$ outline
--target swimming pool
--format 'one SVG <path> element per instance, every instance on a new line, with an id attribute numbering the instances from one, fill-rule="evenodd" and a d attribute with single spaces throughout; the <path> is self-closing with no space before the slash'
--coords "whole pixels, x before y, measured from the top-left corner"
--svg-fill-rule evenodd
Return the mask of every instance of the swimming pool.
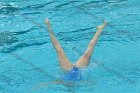
<path id="1" fill-rule="evenodd" d="M 140 37 L 140 33 L 138 28 L 140 23 L 139 0 L 68 0 L 70 1 L 62 0 L 61 1 L 55 0 L 0 0 L 0 93 L 139 93 L 140 91 Z M 43 20 L 47 17 L 50 19 L 52 26 L 56 36 L 63 47 L 66 53 L 70 60 L 74 63 L 82 54 L 85 50 L 89 42 L 94 34 L 95 34 L 96 26 L 102 23 L 105 18 L 109 23 L 101 35 L 91 59 L 91 62 L 89 67 L 82 70 L 83 81 L 82 81 L 70 86 L 58 84 L 54 84 L 48 83 L 56 79 L 61 78 L 63 74 L 59 66 L 57 56 L 55 51 L 50 41 L 49 35 Z"/>

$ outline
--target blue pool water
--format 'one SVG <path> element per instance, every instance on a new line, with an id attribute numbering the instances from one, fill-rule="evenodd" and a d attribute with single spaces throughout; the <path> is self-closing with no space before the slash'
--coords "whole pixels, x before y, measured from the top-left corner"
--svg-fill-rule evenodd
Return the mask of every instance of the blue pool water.
<path id="1" fill-rule="evenodd" d="M 0 0 L 0 93 L 139 93 L 140 91 L 140 29 L 139 31 L 140 23 L 140 1 L 138 0 Z M 50 19 L 54 32 L 59 41 L 68 57 L 71 61 L 73 63 L 80 57 L 85 50 L 89 42 L 92 38 L 95 33 L 97 27 L 105 18 L 109 24 L 104 30 L 94 51 L 89 67 L 85 68 L 81 70 L 82 77 L 82 81 L 70 85 L 64 84 L 55 84 L 51 83 L 51 82 L 60 78 L 64 75 L 63 74 L 59 66 L 57 57 L 56 52 L 53 47 L 50 40 L 44 21 L 47 16 Z"/>

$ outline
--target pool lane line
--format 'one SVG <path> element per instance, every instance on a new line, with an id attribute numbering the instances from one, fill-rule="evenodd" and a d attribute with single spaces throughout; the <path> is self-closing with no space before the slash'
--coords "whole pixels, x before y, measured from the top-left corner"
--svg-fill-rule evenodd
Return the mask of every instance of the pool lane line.
<path id="1" fill-rule="evenodd" d="M 44 28 L 42 25 L 36 22 L 31 18 L 26 17 L 26 16 L 19 13 L 17 14 L 20 15 L 25 19 L 29 21 L 33 24 L 37 26 L 38 27 L 40 28 L 38 29 Z"/>
<path id="2" fill-rule="evenodd" d="M 127 77 L 119 72 L 118 72 L 114 70 L 109 67 L 108 67 L 102 63 L 97 61 L 98 60 L 96 60 L 92 58 L 90 59 L 91 61 L 90 62 L 94 63 L 99 66 L 108 71 L 114 74 L 115 74 L 115 76 L 122 79 L 126 81 L 130 84 L 136 86 L 137 84 L 137 82 L 133 80 L 128 77 Z M 79 50 L 74 47 L 76 46 L 73 46 L 72 49 L 73 50 L 77 53 L 79 54 L 77 55 L 82 55 L 82 52 Z"/>
<path id="3" fill-rule="evenodd" d="M 57 79 L 55 77 L 47 72 L 41 68 L 38 67 L 32 63 L 26 60 L 20 56 L 12 52 L 8 54 L 10 54 L 10 55 L 21 61 L 21 62 L 26 64 L 33 68 L 35 70 L 43 74 L 47 77 L 54 79 Z"/>
<path id="4" fill-rule="evenodd" d="M 133 41 L 133 38 L 132 37 L 130 37 L 130 34 L 132 34 L 133 33 L 127 32 L 123 30 L 120 30 L 117 27 L 114 27 L 114 25 L 109 22 L 107 26 L 110 27 L 111 29 L 114 28 L 116 30 L 116 32 L 118 32 L 119 34 L 125 35 L 129 39 Z M 103 22 L 105 19 L 104 18 L 100 18 L 94 14 L 90 12 L 83 8 L 80 8 L 79 6 L 82 6 L 82 5 L 79 5 L 79 6 L 74 6 L 77 4 L 73 3 L 72 5 L 79 10 L 83 11 L 85 14 L 90 15 L 91 17 L 93 17 L 93 18 L 97 18 L 98 20 Z M 133 34 L 134 34 L 134 33 Z"/>
<path id="5" fill-rule="evenodd" d="M 41 68 L 38 67 L 32 63 L 31 63 L 20 56 L 16 54 L 11 52 L 10 54 L 9 52 L 10 55 L 16 58 L 22 62 L 29 65 L 31 67 L 37 71 L 44 74 L 46 76 L 50 78 L 56 79 L 58 78 L 56 78 L 52 75 L 47 72 Z M 20 15 L 25 19 L 29 21 L 37 27 L 39 27 L 40 31 L 42 27 L 43 29 L 42 25 L 41 25 L 33 20 L 33 19 L 27 17 L 19 13 L 16 14 Z"/>
<path id="6" fill-rule="evenodd" d="M 102 68 L 106 69 L 106 70 L 111 72 L 115 74 L 116 76 L 125 80 L 129 82 L 130 84 L 135 85 L 136 85 L 136 81 L 132 80 L 129 78 L 125 76 L 114 70 L 100 63 L 100 65 L 96 60 L 96 64 L 101 66 Z M 36 22 L 33 20 L 33 19 L 31 20 L 35 22 L 31 22 L 36 26 L 39 27 L 41 30 L 41 26 L 39 25 L 34 24 L 35 23 L 40 24 Z M 73 50 L 76 49 L 73 45 Z M 94 62 L 95 64 L 94 60 L 90 59 Z M 75 50 L 76 53 L 78 50 Z M 82 53 L 77 53 L 80 54 Z M 29 17 L 28 19 L 30 19 Z M 26 19 L 27 19 L 27 18 L 26 17 Z"/>
<path id="7" fill-rule="evenodd" d="M 132 33 L 124 31 L 125 30 L 120 30 L 112 24 L 110 22 L 106 25 L 112 29 L 115 29 L 117 33 L 118 33 L 124 36 L 124 35 L 129 39 L 132 41 L 133 41 L 133 38 L 131 36 Z M 72 7 L 75 7 L 80 10 L 84 12 L 85 14 L 89 15 L 94 18 L 97 18 L 98 20 L 103 22 L 105 19 L 101 18 L 100 18 L 92 13 L 82 8 L 80 8 L 78 7 L 83 5 L 75 6 L 77 4 L 74 4 L 77 2 L 75 2 L 71 4 L 74 6 Z M 40 30 L 45 27 L 42 26 L 42 25 L 34 21 L 33 18 L 30 18 L 26 16 L 21 14 L 22 13 L 17 12 L 17 14 L 21 16 L 25 19 L 29 21 L 33 24 L 37 26 L 37 28 L 38 26 Z M 134 33 L 133 32 L 133 34 L 134 34 Z"/>
<path id="8" fill-rule="evenodd" d="M 116 74 L 116 76 L 125 80 L 131 84 L 136 85 L 137 83 L 137 82 L 131 79 L 116 71 L 108 67 L 103 64 L 99 63 L 95 60 L 94 61 L 91 57 L 91 61 L 92 61 L 98 65 L 100 65 L 100 66 L 108 71 L 110 71 L 112 73 Z M 134 41 L 132 37 L 130 37 L 130 31 L 129 33 L 125 31 L 123 30 L 125 29 L 121 30 L 120 30 L 116 27 L 115 27 L 110 23 L 109 22 L 107 26 L 111 28 L 112 29 L 113 27 L 116 31 L 117 32 L 120 34 L 124 35 L 129 39 L 132 41 Z M 76 2 L 72 5 L 74 6 L 79 10 L 83 11 L 84 13 L 90 15 L 91 17 L 99 19 L 99 21 L 103 21 L 102 22 L 106 19 L 100 18 L 94 14 L 90 12 L 83 8 L 78 7 L 83 5 L 76 6 Z M 76 49 L 74 46 L 73 49 Z M 78 53 L 79 55 L 79 52 Z"/>
<path id="9" fill-rule="evenodd" d="M 110 71 L 114 73 L 114 75 L 115 73 L 117 77 L 121 77 L 121 78 L 126 80 L 127 81 L 131 84 L 136 85 L 136 82 L 135 81 L 130 79 L 123 75 L 118 72 L 115 71 L 109 68 L 102 64 L 100 64 L 96 62 L 96 64 L 100 65 L 100 66 L 108 71 Z M 29 17 L 24 16 L 21 14 L 19 15 L 23 16 L 26 20 L 28 20 L 33 24 L 38 27 L 39 27 L 40 30 L 42 27 L 39 23 L 35 22 L 32 18 L 27 18 Z M 88 14 L 92 15 L 97 18 L 101 20 L 99 21 L 103 21 L 103 19 L 101 19 L 98 17 L 87 11 Z M 118 33 L 118 31 L 120 30 L 116 29 Z M 76 49 L 74 46 L 73 49 Z M 127 32 L 122 32 L 125 33 Z M 92 61 L 94 61 L 93 59 Z M 31 20 L 30 21 L 30 19 L 31 19 Z M 38 26 L 38 24 L 39 24 L 39 25 Z M 110 25 L 111 25 L 111 24 L 110 23 Z M 75 50 L 75 52 L 76 52 L 76 51 Z M 79 54 L 79 53 L 78 52 L 78 54 Z"/>
<path id="10" fill-rule="evenodd" d="M 37 71 L 43 74 L 47 77 L 54 79 L 58 79 L 56 78 L 52 75 L 47 72 L 41 68 L 38 67 L 32 63 L 31 63 L 20 56 L 16 54 L 11 52 L 10 54 L 9 52 L 9 54 L 22 62 L 29 65 L 31 67 Z M 36 22 L 34 20 L 23 15 L 18 12 L 16 14 L 20 15 L 25 19 L 29 21 L 37 27 L 39 27 L 39 29 L 40 31 L 42 27 L 43 29 L 43 26 Z"/>

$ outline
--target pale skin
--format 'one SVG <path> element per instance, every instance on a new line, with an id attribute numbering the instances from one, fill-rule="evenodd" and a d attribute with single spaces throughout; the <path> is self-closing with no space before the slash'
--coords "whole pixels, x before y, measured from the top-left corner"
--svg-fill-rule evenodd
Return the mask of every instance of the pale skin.
<path id="1" fill-rule="evenodd" d="M 67 71 L 71 70 L 73 66 L 75 66 L 79 68 L 81 68 L 85 67 L 89 65 L 90 58 L 92 54 L 96 44 L 101 33 L 107 24 L 107 23 L 105 20 L 103 24 L 97 27 L 97 30 L 95 34 L 92 39 L 88 45 L 87 49 L 86 50 L 82 56 L 74 63 L 76 64 L 72 64 L 65 54 L 63 49 L 62 48 L 62 47 L 56 38 L 52 31 L 52 28 L 50 24 L 49 19 L 46 19 L 45 22 L 48 28 L 48 31 L 53 45 L 57 53 L 59 61 L 60 66 L 63 70 L 64 72 Z"/>
<path id="2" fill-rule="evenodd" d="M 103 24 L 97 27 L 97 30 L 91 41 L 90 41 L 86 50 L 82 56 L 74 63 L 76 64 L 72 64 L 69 60 L 65 54 L 63 49 L 62 48 L 62 47 L 56 38 L 53 32 L 52 33 L 52 28 L 50 24 L 49 19 L 46 19 L 45 22 L 48 28 L 48 31 L 53 45 L 57 53 L 59 61 L 60 66 L 64 72 L 66 72 L 72 69 L 73 66 L 75 66 L 79 68 L 83 68 L 89 65 L 90 59 L 93 52 L 96 44 L 101 33 L 107 24 L 106 20 L 105 22 L 104 20 Z M 60 80 L 56 80 L 46 83 L 42 83 L 38 85 L 40 86 L 36 86 L 32 88 L 33 91 L 37 90 L 41 88 L 46 87 L 49 85 L 54 84 L 63 84 L 68 87 L 74 86 L 73 85 L 73 83 L 65 83 L 64 81 Z M 81 82 L 87 84 L 87 80 L 86 82 L 84 81 Z"/>

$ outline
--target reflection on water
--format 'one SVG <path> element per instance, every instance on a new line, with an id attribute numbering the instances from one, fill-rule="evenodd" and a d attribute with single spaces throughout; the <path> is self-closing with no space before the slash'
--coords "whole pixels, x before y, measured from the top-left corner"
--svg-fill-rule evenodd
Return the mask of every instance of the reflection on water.
<path id="1" fill-rule="evenodd" d="M 18 42 L 18 39 L 13 35 L 15 34 L 7 31 L 3 32 L 1 32 L 0 35 L 0 46 L 10 45 L 16 42 Z"/>
<path id="2" fill-rule="evenodd" d="M 84 89 L 88 87 L 89 88 L 94 88 L 95 82 L 95 81 L 91 79 L 92 80 L 84 80 L 77 82 L 65 82 L 61 80 L 56 80 L 49 82 L 42 82 L 35 85 L 30 88 L 30 92 L 32 93 L 36 92 L 40 90 L 46 89 L 46 90 L 50 89 L 49 90 L 57 89 L 62 91 L 62 90 L 66 92 L 76 93 L 78 90 L 83 88 Z"/>

